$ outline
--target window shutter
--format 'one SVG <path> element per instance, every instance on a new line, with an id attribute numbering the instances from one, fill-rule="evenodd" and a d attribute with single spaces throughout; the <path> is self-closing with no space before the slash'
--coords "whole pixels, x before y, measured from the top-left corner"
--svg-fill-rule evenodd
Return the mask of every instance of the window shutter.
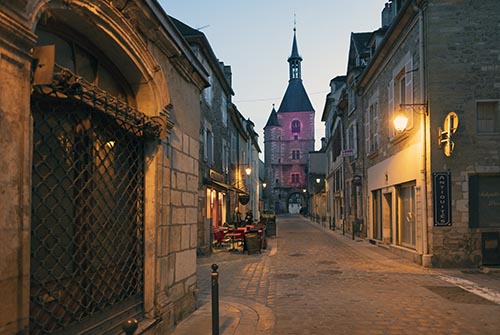
<path id="1" fill-rule="evenodd" d="M 374 124 L 373 125 L 373 142 L 375 142 L 371 145 L 373 146 L 375 151 L 379 149 L 379 120 L 378 101 L 375 101 L 373 107 L 373 114 L 374 112 L 373 120 Z"/>
<path id="2" fill-rule="evenodd" d="M 394 136 L 394 128 L 392 124 L 392 120 L 394 120 L 395 114 L 396 114 L 394 108 L 394 80 L 391 80 L 388 86 L 388 112 L 390 125 L 389 126 L 391 136 Z"/>
<path id="3" fill-rule="evenodd" d="M 412 59 L 411 57 L 405 65 L 405 79 L 406 85 L 405 90 L 406 100 L 406 104 L 413 104 L 413 68 Z M 407 126 L 410 130 L 413 126 L 413 118 L 414 111 L 413 113 L 413 108 L 409 107 L 404 109 L 407 111 L 408 121 L 408 126 Z"/>
<path id="4" fill-rule="evenodd" d="M 371 152 L 370 143 L 370 120 L 371 116 L 370 114 L 370 110 L 369 107 L 366 111 L 366 115 L 365 132 L 365 147 L 366 153 L 368 156 Z"/>
<path id="5" fill-rule="evenodd" d="M 204 128 L 203 131 L 203 149 L 204 161 L 207 161 L 208 157 L 208 145 L 207 132 L 208 132 L 206 128 Z"/>
<path id="6" fill-rule="evenodd" d="M 214 156 L 214 135 L 211 131 L 210 136 L 210 163 L 213 164 L 214 164 L 215 161 Z"/>
<path id="7" fill-rule="evenodd" d="M 354 153 L 354 158 L 357 158 L 358 156 L 358 144 L 357 127 L 357 122 L 354 122 L 352 127 L 353 133 L 353 144 L 352 142 Z"/>

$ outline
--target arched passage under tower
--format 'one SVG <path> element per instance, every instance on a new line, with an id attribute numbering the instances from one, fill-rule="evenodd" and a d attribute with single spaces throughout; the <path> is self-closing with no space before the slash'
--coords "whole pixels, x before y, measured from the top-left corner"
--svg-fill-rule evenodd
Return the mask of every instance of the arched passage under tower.
<path id="1" fill-rule="evenodd" d="M 299 214 L 301 211 L 301 209 L 306 207 L 306 200 L 304 194 L 303 194 L 299 192 L 293 192 L 288 196 L 287 203 L 288 213 L 293 214 Z"/>

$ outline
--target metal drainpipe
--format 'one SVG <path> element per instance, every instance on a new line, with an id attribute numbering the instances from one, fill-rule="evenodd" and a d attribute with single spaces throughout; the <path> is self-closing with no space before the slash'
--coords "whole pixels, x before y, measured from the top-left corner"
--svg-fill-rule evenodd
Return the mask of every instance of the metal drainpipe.
<path id="1" fill-rule="evenodd" d="M 421 118 L 422 146 L 421 167 L 420 167 L 422 187 L 423 202 L 422 206 L 423 234 L 422 242 L 423 246 L 422 251 L 424 256 L 428 255 L 428 229 L 427 222 L 428 218 L 427 189 L 427 131 L 426 127 L 427 125 L 427 119 L 428 105 L 426 105 L 425 112 Z M 418 26 L 419 32 L 419 50 L 420 96 L 420 102 L 425 103 L 426 96 L 424 91 L 425 87 L 424 82 L 425 77 L 424 65 L 425 67 L 424 58 L 424 28 L 423 23 L 424 16 L 423 9 L 417 6 L 416 0 L 412 0 L 412 7 L 414 11 L 418 13 L 419 22 Z"/>

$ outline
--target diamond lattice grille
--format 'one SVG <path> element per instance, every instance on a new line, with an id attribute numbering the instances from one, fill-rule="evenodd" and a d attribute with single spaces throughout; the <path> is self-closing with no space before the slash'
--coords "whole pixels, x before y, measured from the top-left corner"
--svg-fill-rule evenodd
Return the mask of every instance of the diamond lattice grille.
<path id="1" fill-rule="evenodd" d="M 32 112 L 34 121 L 32 190 L 31 275 L 30 334 L 43 334 L 56 332 L 89 320 L 110 310 L 116 311 L 143 295 L 143 249 L 144 165 L 143 141 L 131 127 L 126 128 L 110 116 L 92 109 L 85 104 L 74 100 L 34 95 L 32 102 Z"/>

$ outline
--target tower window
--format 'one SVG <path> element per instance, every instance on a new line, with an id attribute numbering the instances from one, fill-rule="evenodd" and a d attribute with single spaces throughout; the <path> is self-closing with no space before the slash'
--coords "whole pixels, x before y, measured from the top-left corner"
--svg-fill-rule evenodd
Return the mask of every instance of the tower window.
<path id="1" fill-rule="evenodd" d="M 297 133 L 301 132 L 300 131 L 300 126 L 301 128 L 300 121 L 298 120 L 293 120 L 291 125 L 292 131 L 292 132 Z"/>

